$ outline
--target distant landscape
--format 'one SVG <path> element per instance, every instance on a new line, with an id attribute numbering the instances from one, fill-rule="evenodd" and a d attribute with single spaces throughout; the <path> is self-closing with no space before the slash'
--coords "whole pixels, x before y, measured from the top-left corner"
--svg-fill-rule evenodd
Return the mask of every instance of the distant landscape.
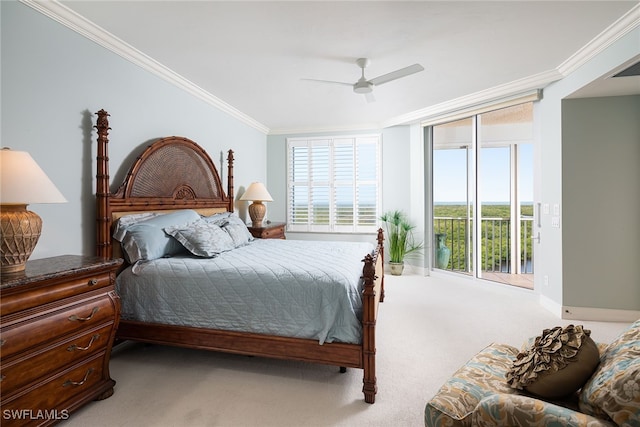
<path id="1" fill-rule="evenodd" d="M 510 252 L 509 248 L 511 240 L 510 233 L 510 207 L 508 203 L 495 202 L 482 206 L 482 216 L 481 234 L 483 252 L 481 257 L 482 263 L 482 270 L 508 272 Z M 464 203 L 434 203 L 434 234 L 446 233 L 446 244 L 451 250 L 451 256 L 447 269 L 464 271 L 470 267 L 466 264 L 470 262 L 466 257 L 467 207 Z M 521 214 L 522 226 L 521 237 L 523 244 L 520 253 L 520 261 L 522 265 L 530 266 L 532 262 L 532 249 L 533 203 L 522 203 L 521 208 Z M 473 212 L 468 213 L 472 216 Z"/>
<path id="2" fill-rule="evenodd" d="M 436 202 L 434 205 L 434 217 L 466 217 L 467 206 L 462 202 Z M 490 202 L 490 204 L 484 204 L 482 207 L 482 217 L 498 217 L 509 218 L 510 214 L 510 205 L 506 202 Z M 533 216 L 533 202 L 525 202 L 521 204 L 521 216 Z"/>

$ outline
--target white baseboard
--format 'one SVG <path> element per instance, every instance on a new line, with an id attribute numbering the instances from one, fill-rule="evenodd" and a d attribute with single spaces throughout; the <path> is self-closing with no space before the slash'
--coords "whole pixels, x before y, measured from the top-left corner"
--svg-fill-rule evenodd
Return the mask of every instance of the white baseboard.
<path id="1" fill-rule="evenodd" d="M 540 304 L 561 319 L 572 320 L 594 321 L 617 322 L 633 322 L 640 319 L 640 311 L 636 310 L 607 309 L 599 308 L 563 306 L 543 295 L 540 295 Z"/>
<path id="2" fill-rule="evenodd" d="M 640 319 L 640 311 L 634 310 L 606 309 L 598 308 L 562 306 L 562 319 L 575 320 L 604 321 L 615 322 L 633 322 Z"/>
<path id="3" fill-rule="evenodd" d="M 540 293 L 539 298 L 540 305 L 546 309 L 551 312 L 559 318 L 562 318 L 562 311 L 563 307 L 559 304 L 553 300 L 541 294 Z"/>

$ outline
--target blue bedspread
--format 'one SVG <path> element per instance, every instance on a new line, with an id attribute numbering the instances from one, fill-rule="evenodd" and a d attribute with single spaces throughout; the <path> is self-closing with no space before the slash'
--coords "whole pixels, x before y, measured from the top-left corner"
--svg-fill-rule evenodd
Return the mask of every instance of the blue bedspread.
<path id="1" fill-rule="evenodd" d="M 362 332 L 361 321 L 362 259 L 375 248 L 369 243 L 257 239 L 246 245 L 224 253 L 210 259 L 182 256 L 158 259 L 137 265 L 135 274 L 130 267 L 117 277 L 117 288 L 122 304 L 122 319 L 156 323 L 258 333 L 290 337 L 317 339 L 319 343 L 330 342 L 360 343 Z"/>

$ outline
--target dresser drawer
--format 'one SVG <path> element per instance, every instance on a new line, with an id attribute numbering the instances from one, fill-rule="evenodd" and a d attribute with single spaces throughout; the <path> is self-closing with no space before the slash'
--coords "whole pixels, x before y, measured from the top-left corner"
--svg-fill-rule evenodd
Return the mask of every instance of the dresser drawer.
<path id="1" fill-rule="evenodd" d="M 50 284 L 46 287 L 46 292 L 34 286 L 32 289 L 16 293 L 12 293 L 10 289 L 4 291 L 2 297 L 2 302 L 0 315 L 5 316 L 22 310 L 26 310 L 35 307 L 54 301 L 91 291 L 100 288 L 112 285 L 116 279 L 107 272 L 106 273 L 90 274 L 84 276 L 71 279 L 60 279 L 58 283 Z"/>
<path id="2" fill-rule="evenodd" d="M 119 319 L 120 303 L 114 288 L 116 274 L 123 260 L 91 256 L 62 255 L 28 261 L 23 272 L 13 275 L 0 275 L 0 424 L 10 426 L 47 426 L 68 418 L 72 411 L 97 398 L 106 398 L 112 394 L 115 382 L 109 376 L 109 357 Z"/>
<path id="3" fill-rule="evenodd" d="M 81 394 L 94 395 L 100 383 L 109 382 L 112 387 L 113 381 L 104 378 L 103 366 L 104 352 L 100 352 L 84 362 L 48 378 L 35 387 L 31 387 L 23 392 L 2 400 L 2 407 L 3 425 L 6 421 L 10 425 L 23 425 L 30 424 L 28 420 L 11 420 L 11 414 L 34 414 L 52 412 L 55 407 L 57 414 L 63 416 L 72 410 L 64 403 L 72 403 L 74 397 Z M 45 420 L 39 420 L 41 424 Z"/>
<path id="4" fill-rule="evenodd" d="M 108 347 L 114 325 L 109 324 L 100 328 L 94 329 L 32 352 L 18 355 L 11 360 L 3 359 L 0 373 L 2 394 L 6 395 L 40 378 L 74 363 Z"/>
<path id="5" fill-rule="evenodd" d="M 57 310 L 38 314 L 31 317 L 27 316 L 10 324 L 3 324 L 1 332 L 2 339 L 0 342 L 3 361 L 15 354 L 40 344 L 49 342 L 65 335 L 95 327 L 105 323 L 113 324 L 115 320 L 116 309 L 115 292 L 112 294 L 104 294 L 94 298 L 80 301 L 73 305 L 63 307 Z"/>

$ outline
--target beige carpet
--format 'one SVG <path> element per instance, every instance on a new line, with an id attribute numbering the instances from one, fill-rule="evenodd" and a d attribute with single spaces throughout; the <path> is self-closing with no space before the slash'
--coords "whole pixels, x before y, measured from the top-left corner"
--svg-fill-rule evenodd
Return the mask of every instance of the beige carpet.
<path id="1" fill-rule="evenodd" d="M 377 339 L 377 367 L 378 393 L 375 405 L 365 404 L 362 392 L 362 371 L 354 368 L 341 375 L 337 367 L 325 366 L 131 343 L 115 350 L 111 362 L 111 377 L 117 381 L 114 395 L 108 399 L 91 403 L 74 414 L 62 426 L 398 426 L 422 426 L 424 404 L 451 374 L 477 352 L 492 342 L 503 342 L 519 346 L 528 338 L 538 334 L 545 328 L 572 323 L 557 318 L 539 305 L 537 295 L 531 291 L 478 281 L 446 277 L 430 278 L 405 273 L 402 277 L 386 276 L 386 301 L 380 306 Z M 590 328 L 595 341 L 609 342 L 629 324 L 598 322 L 572 322 Z"/>

